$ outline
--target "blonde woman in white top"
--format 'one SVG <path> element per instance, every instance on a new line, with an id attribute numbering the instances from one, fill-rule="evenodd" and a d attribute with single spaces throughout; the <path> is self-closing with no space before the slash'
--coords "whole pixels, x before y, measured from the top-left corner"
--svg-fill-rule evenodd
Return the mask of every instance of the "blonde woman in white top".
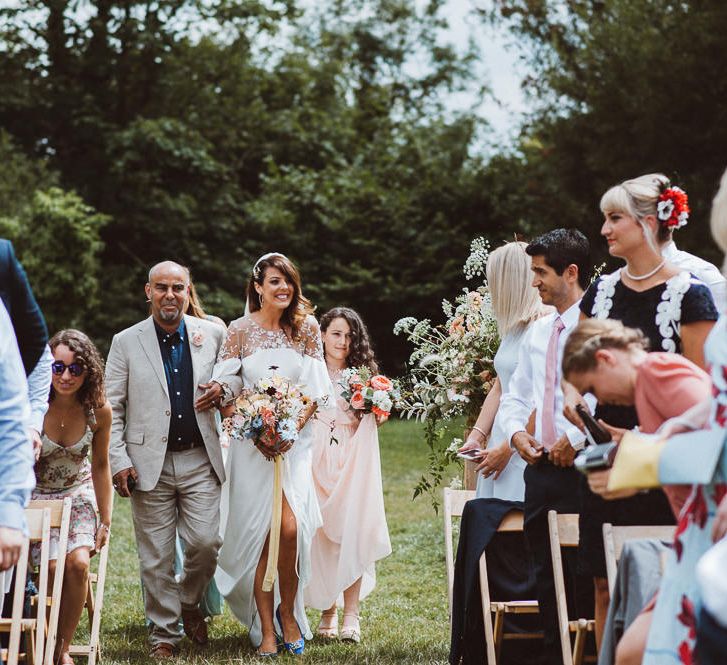
<path id="1" fill-rule="evenodd" d="M 491 296 L 493 310 L 501 340 L 500 346 L 494 360 L 497 378 L 482 407 L 478 418 L 461 450 L 483 449 L 477 467 L 478 475 L 476 492 L 477 498 L 495 498 L 514 501 L 522 501 L 524 497 L 524 460 L 511 449 L 498 414 L 500 398 L 507 390 L 509 381 L 517 366 L 518 352 L 522 337 L 530 323 L 541 316 L 545 311 L 536 288 L 532 286 L 531 259 L 525 252 L 526 242 L 511 242 L 491 252 L 486 268 L 487 281 Z"/>

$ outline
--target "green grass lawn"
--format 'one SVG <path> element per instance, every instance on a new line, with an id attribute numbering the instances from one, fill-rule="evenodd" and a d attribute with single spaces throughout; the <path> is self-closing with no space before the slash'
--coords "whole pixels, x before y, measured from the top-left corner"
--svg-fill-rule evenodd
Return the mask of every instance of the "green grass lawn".
<path id="1" fill-rule="evenodd" d="M 305 661 L 317 663 L 445 663 L 448 651 L 448 614 L 441 514 L 435 515 L 428 496 L 412 501 L 412 489 L 426 465 L 427 448 L 422 441 L 420 425 L 411 422 L 391 421 L 381 428 L 381 447 L 386 509 L 393 550 L 392 555 L 377 565 L 377 589 L 361 604 L 362 643 L 358 645 L 312 641 L 306 645 Z M 102 656 L 105 663 L 139 663 L 149 661 L 139 580 L 137 557 L 128 502 L 117 497 L 116 502 L 102 626 Z M 210 644 L 203 650 L 194 649 L 187 640 L 183 641 L 179 659 L 211 664 L 258 662 L 247 638 L 247 632 L 226 609 L 224 616 L 214 618 L 210 627 Z M 317 625 L 319 612 L 308 611 L 313 628 Z M 448 477 L 460 474 L 457 468 L 453 468 Z"/>

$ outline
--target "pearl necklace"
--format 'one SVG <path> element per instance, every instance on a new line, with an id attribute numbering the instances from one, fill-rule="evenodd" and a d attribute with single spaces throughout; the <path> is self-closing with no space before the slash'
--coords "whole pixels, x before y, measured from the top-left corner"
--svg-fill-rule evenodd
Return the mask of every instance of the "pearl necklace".
<path id="1" fill-rule="evenodd" d="M 626 266 L 623 270 L 628 278 L 634 281 L 642 281 L 647 279 L 655 275 L 666 263 L 665 257 L 653 270 L 645 274 L 637 276 L 632 274 Z"/>

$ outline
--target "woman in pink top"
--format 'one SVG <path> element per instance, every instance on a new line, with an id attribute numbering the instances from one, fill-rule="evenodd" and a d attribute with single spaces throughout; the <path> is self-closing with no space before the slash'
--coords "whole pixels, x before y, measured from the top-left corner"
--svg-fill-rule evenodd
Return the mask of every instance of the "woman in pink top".
<path id="1" fill-rule="evenodd" d="M 582 393 L 591 392 L 601 404 L 634 406 L 638 415 L 640 431 L 654 434 L 668 420 L 680 416 L 693 407 L 708 400 L 712 392 L 712 383 L 709 375 L 691 361 L 678 354 L 661 352 L 647 353 L 648 341 L 641 331 L 626 327 L 616 320 L 586 319 L 580 323 L 570 336 L 564 349 L 563 376 Z M 644 610 L 624 633 L 616 652 L 616 665 L 641 664 L 653 615 L 654 603 L 650 602 Z M 589 473 L 589 485 L 592 491 L 606 498 L 622 498 L 635 494 L 638 490 L 609 492 L 607 488 L 610 470 Z M 691 492 L 690 485 L 673 485 L 662 487 L 677 519 Z M 613 439 L 620 440 L 622 430 L 612 430 Z"/>

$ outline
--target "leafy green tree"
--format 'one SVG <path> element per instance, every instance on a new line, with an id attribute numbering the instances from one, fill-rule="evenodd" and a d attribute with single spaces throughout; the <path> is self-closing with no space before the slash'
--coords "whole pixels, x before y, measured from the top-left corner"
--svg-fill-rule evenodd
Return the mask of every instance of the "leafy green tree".
<path id="1" fill-rule="evenodd" d="M 47 190 L 36 191 L 26 217 L 16 219 L 14 224 L 5 226 L 3 230 L 14 243 L 17 253 L 28 275 L 51 332 L 64 328 L 73 327 L 85 330 L 96 309 L 109 307 L 108 302 L 100 297 L 105 284 L 100 256 L 101 249 L 100 232 L 109 219 L 83 202 L 77 194 L 53 187 Z"/>
<path id="2" fill-rule="evenodd" d="M 526 84 L 536 108 L 513 154 L 499 158 L 494 165 L 503 176 L 503 158 L 510 162 L 505 168 L 520 202 L 517 215 L 531 218 L 536 214 L 543 226 L 576 225 L 585 230 L 603 254 L 606 246 L 599 240 L 600 216 L 598 202 L 602 193 L 613 183 L 648 172 L 662 171 L 688 191 L 693 212 L 689 228 L 678 233 L 679 245 L 718 261 L 715 246 L 705 242 L 711 198 L 727 160 L 727 99 L 724 75 L 727 53 L 721 42 L 727 26 L 727 5 L 719 0 L 567 0 L 499 0 L 485 17 L 510 29 L 531 71 Z"/>
<path id="3" fill-rule="evenodd" d="M 467 84 L 474 53 L 459 54 L 440 43 L 443 1 L 431 0 L 421 7 L 404 0 L 333 0 L 304 15 L 294 2 L 240 2 L 189 0 L 148 4 L 139 0 L 92 0 L 82 10 L 72 0 L 23 0 L 0 11 L 0 29 L 7 57 L 0 59 L 0 123 L 27 153 L 44 159 L 59 173 L 59 182 L 109 218 L 101 232 L 103 269 L 108 285 L 105 297 L 114 306 L 86 314 L 87 326 L 102 340 L 146 313 L 141 290 L 149 264 L 168 257 L 190 266 L 209 310 L 229 320 L 240 315 L 247 272 L 256 255 L 273 248 L 285 252 L 300 264 L 307 288 L 321 309 L 343 301 L 362 310 L 373 330 L 385 365 L 394 369 L 404 356 L 391 335 L 392 323 L 403 314 L 425 315 L 450 293 L 471 235 L 482 230 L 474 180 L 480 163 L 468 153 L 478 125 L 472 116 L 448 117 L 442 95 Z"/>

